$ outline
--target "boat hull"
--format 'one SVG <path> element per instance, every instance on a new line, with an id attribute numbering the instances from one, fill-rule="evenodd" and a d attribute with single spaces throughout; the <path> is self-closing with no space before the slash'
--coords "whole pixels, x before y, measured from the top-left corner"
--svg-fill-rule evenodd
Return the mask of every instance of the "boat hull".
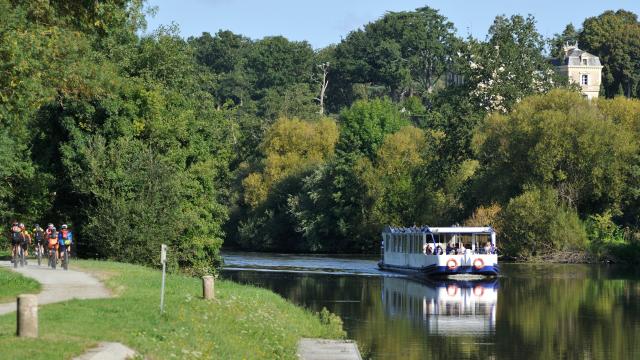
<path id="1" fill-rule="evenodd" d="M 461 274 L 491 276 L 497 276 L 499 272 L 499 267 L 497 264 L 484 266 L 481 268 L 477 268 L 474 266 L 468 266 L 462 265 L 452 269 L 447 266 L 431 265 L 418 268 L 415 267 L 399 266 L 387 264 L 381 261 L 378 265 L 381 270 L 392 271 L 409 275 L 419 275 L 436 277 L 441 276 L 447 276 Z"/>

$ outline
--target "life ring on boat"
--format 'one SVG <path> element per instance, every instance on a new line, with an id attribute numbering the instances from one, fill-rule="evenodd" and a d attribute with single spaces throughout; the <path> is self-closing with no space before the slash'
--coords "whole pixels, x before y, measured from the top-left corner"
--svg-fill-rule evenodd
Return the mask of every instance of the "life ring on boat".
<path id="1" fill-rule="evenodd" d="M 447 261 L 447 266 L 449 270 L 453 270 L 457 268 L 458 266 L 458 264 L 456 260 L 452 258 Z"/>
<path id="2" fill-rule="evenodd" d="M 448 287 L 447 285 L 447 294 L 451 297 L 456 296 L 458 291 L 458 287 L 457 287 L 453 285 L 449 285 Z"/>
<path id="3" fill-rule="evenodd" d="M 481 286 L 477 286 L 473 288 L 473 295 L 478 297 L 482 297 L 484 293 L 484 288 Z"/>
<path id="4" fill-rule="evenodd" d="M 476 258 L 473 262 L 473 264 L 474 268 L 478 270 L 482 269 L 485 265 L 484 266 L 484 261 L 480 258 Z"/>

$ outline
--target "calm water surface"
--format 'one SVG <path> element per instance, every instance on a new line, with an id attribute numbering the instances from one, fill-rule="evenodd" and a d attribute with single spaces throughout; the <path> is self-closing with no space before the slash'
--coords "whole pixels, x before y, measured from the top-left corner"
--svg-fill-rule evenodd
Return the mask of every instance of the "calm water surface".
<path id="1" fill-rule="evenodd" d="M 640 270 L 590 265 L 541 265 L 501 264 L 501 277 L 492 281 L 442 282 L 417 281 L 376 270 L 376 260 L 280 255 L 244 254 L 225 254 L 225 263 L 230 270 L 223 271 L 223 277 L 239 282 L 268 288 L 295 303 L 315 311 L 326 308 L 342 317 L 348 337 L 356 340 L 364 356 L 377 359 L 640 359 Z"/>

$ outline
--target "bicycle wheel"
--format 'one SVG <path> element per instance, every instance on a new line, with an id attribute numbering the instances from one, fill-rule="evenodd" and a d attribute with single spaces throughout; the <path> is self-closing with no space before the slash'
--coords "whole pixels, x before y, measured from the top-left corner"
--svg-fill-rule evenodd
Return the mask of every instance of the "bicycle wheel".
<path id="1" fill-rule="evenodd" d="M 15 269 L 16 268 L 18 267 L 18 249 L 14 246 L 13 256 L 12 261 Z"/>
<path id="2" fill-rule="evenodd" d="M 20 265 L 21 267 L 25 266 L 26 259 L 25 258 L 25 254 L 24 250 L 22 246 L 21 245 L 19 249 L 20 253 L 20 257 L 19 255 L 20 261 Z"/>
<path id="3" fill-rule="evenodd" d="M 37 245 L 37 256 L 38 266 L 42 265 L 41 264 L 42 256 L 42 247 L 39 245 Z"/>
<path id="4" fill-rule="evenodd" d="M 63 266 L 64 270 L 68 270 L 69 258 L 69 254 L 67 249 L 65 249 L 64 253 L 63 262 Z"/>

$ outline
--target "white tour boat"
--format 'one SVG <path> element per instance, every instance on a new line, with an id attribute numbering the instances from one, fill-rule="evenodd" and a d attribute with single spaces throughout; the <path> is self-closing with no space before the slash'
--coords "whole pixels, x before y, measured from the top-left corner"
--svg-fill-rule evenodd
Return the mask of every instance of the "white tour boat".
<path id="1" fill-rule="evenodd" d="M 444 276 L 460 274 L 472 274 L 494 276 L 498 274 L 499 270 L 496 248 L 496 232 L 490 227 L 430 227 L 426 226 L 418 227 L 414 226 L 409 228 L 387 227 L 382 231 L 382 259 L 379 264 L 381 269 L 412 274 L 421 274 L 433 276 Z"/>

